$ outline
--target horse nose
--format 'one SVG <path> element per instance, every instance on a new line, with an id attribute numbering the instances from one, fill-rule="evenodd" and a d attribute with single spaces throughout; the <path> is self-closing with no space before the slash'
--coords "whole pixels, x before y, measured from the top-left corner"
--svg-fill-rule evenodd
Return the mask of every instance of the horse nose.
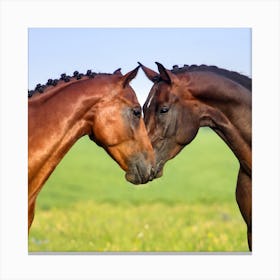
<path id="1" fill-rule="evenodd" d="M 156 165 L 150 165 L 146 173 L 142 173 L 142 176 L 140 172 L 139 173 L 139 174 L 142 180 L 142 183 L 140 184 L 144 184 L 157 178 L 161 177 L 163 172 L 162 171 L 162 166 L 158 164 L 154 164 Z M 139 172 L 139 169 L 138 170 Z"/>
<path id="2" fill-rule="evenodd" d="M 154 179 L 156 171 L 155 167 L 153 165 L 149 164 L 142 160 L 137 160 L 139 161 L 134 161 L 133 164 L 131 164 L 129 169 L 127 173 L 126 174 L 126 179 L 130 182 L 134 184 L 145 184 L 150 181 Z"/>
<path id="3" fill-rule="evenodd" d="M 150 181 L 152 181 L 155 177 L 156 170 L 154 166 L 152 165 L 145 166 L 145 163 L 144 166 L 142 162 L 138 165 L 137 169 L 139 178 L 140 178 L 141 184 L 145 184 L 149 182 Z"/>

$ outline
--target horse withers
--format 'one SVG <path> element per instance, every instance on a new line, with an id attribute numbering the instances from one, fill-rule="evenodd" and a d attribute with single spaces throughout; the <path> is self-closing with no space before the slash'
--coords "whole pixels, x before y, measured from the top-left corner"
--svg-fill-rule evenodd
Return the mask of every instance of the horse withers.
<path id="1" fill-rule="evenodd" d="M 174 66 L 172 70 L 168 70 L 162 64 L 157 63 L 159 74 L 139 63 L 146 75 L 154 84 L 144 105 L 144 118 L 148 133 L 155 151 L 156 161 L 156 177 L 161 177 L 164 163 L 174 157 L 188 144 L 194 139 L 200 127 L 205 126 L 211 127 L 225 142 L 236 156 L 240 164 L 236 190 L 236 199 L 243 217 L 247 225 L 247 233 L 249 249 L 252 250 L 252 192 L 251 177 L 252 163 L 251 144 L 252 110 L 251 79 L 241 74 L 216 67 L 203 65 L 198 66 L 194 65 L 181 67 Z"/>
<path id="2" fill-rule="evenodd" d="M 153 149 L 146 130 L 141 112 L 141 108 L 134 91 L 128 83 L 137 75 L 138 67 L 123 76 L 118 68 L 113 74 L 97 74 L 88 70 L 87 74 L 81 74 L 75 71 L 72 77 L 62 74 L 60 79 L 54 80 L 49 79 L 45 86 L 38 84 L 34 91 L 29 91 L 28 110 L 28 230 L 32 224 L 36 199 L 44 183 L 69 149 L 82 136 L 89 135 L 90 139 L 105 149 L 108 154 L 115 160 L 126 173 L 125 178 L 133 184 L 143 184 L 153 179 L 155 162 Z"/>

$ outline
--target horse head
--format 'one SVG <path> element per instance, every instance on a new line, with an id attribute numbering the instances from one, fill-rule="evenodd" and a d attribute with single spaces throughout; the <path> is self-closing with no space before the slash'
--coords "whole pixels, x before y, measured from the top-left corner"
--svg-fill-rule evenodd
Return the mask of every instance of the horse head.
<path id="1" fill-rule="evenodd" d="M 113 159 L 119 164 L 122 169 L 126 171 L 126 179 L 133 184 L 145 183 L 154 178 L 154 152 L 146 130 L 142 115 L 141 107 L 133 90 L 129 83 L 137 74 L 139 67 L 122 76 L 120 69 L 116 70 L 112 75 L 104 76 L 107 94 L 93 107 L 91 119 L 91 127 L 89 135 L 91 140 L 102 146 Z"/>
<path id="2" fill-rule="evenodd" d="M 192 96 L 184 87 L 184 83 L 188 84 L 188 79 L 184 80 L 180 79 L 174 74 L 159 63 L 157 63 L 159 73 L 152 70 L 139 63 L 142 69 L 146 75 L 154 84 L 151 89 L 143 108 L 144 112 L 144 121 L 155 152 L 156 160 L 156 177 L 162 176 L 163 167 L 166 162 L 176 156 L 184 147 L 186 145 L 191 142 L 198 132 L 199 126 L 199 121 L 197 109 L 194 102 L 186 102 L 186 95 Z"/>

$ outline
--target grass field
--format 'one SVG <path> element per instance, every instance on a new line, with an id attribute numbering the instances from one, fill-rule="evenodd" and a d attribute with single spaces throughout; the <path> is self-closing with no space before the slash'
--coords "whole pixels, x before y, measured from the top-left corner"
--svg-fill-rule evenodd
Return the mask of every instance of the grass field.
<path id="1" fill-rule="evenodd" d="M 102 252 L 106 251 L 129 252 L 203 252 L 207 251 L 224 252 L 247 252 L 246 228 L 235 200 L 235 187 L 238 168 L 238 162 L 231 152 L 218 136 L 208 129 L 201 129 L 197 138 L 175 158 L 166 165 L 163 177 L 147 184 L 142 186 L 135 186 L 125 181 L 124 173 L 105 151 L 93 143 L 86 137 L 77 142 L 66 156 L 49 179 L 38 197 L 34 222 L 31 228 L 29 238 L 29 252 Z"/>

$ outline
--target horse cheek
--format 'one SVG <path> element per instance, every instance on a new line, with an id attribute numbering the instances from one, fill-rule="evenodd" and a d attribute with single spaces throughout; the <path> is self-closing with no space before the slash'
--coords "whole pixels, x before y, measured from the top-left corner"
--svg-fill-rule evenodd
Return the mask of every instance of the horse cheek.
<path id="1" fill-rule="evenodd" d="M 194 117 L 196 116 L 190 113 L 192 112 L 187 111 L 183 111 L 180 118 L 177 118 L 177 122 L 176 125 L 177 129 L 176 136 L 176 141 L 179 145 L 183 145 L 184 146 L 190 143 L 195 137 L 198 131 L 199 127 L 199 123 L 198 118 Z"/>

